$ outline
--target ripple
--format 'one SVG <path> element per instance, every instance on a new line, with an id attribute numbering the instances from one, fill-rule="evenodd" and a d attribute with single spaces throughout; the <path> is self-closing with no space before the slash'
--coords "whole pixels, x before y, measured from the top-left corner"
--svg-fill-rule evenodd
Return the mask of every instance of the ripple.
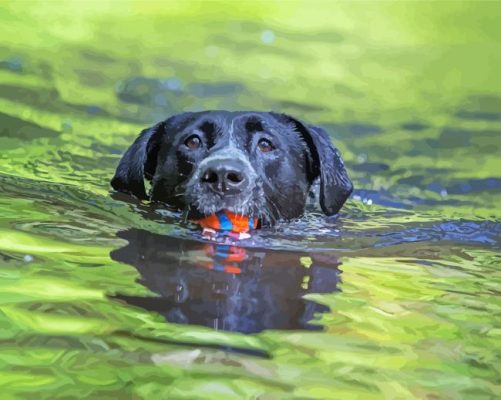
<path id="1" fill-rule="evenodd" d="M 381 238 L 375 246 L 389 246 L 409 242 L 434 241 L 449 241 L 459 243 L 477 244 L 499 246 L 501 237 L 501 222 L 489 221 L 478 222 L 474 221 L 447 221 L 440 223 L 425 227 L 418 227 L 404 230 L 397 232 L 390 232 L 377 235 Z"/>
<path id="2" fill-rule="evenodd" d="M 33 140 L 43 137 L 55 137 L 59 135 L 58 132 L 41 126 L 32 122 L 8 115 L 0 112 L 0 137 L 9 137 L 21 139 L 26 141 Z"/>

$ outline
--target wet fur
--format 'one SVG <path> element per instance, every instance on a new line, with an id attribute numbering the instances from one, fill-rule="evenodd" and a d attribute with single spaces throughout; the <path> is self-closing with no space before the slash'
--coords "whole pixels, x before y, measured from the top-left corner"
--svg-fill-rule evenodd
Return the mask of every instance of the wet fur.
<path id="1" fill-rule="evenodd" d="M 316 180 L 320 180 L 320 204 L 325 214 L 330 215 L 337 213 L 351 193 L 353 188 L 338 150 L 334 147 L 325 131 L 318 127 L 307 125 L 287 115 L 262 112 L 243 112 L 208 111 L 176 115 L 142 132 L 121 159 L 111 183 L 114 189 L 131 194 L 139 198 L 163 202 L 175 208 L 188 211 L 193 215 L 209 215 L 225 208 L 238 214 L 258 217 L 263 225 L 272 225 L 278 220 L 286 220 L 302 216 L 310 187 Z M 236 159 L 249 179 L 249 189 L 236 196 L 219 195 L 209 191 L 199 181 L 207 162 L 223 162 Z M 190 151 L 184 144 L 185 140 L 194 133 L 202 138 L 203 145 L 200 151 Z M 276 150 L 263 154 L 255 149 L 258 138 L 267 138 L 276 146 Z M 151 182 L 151 190 L 147 194 L 144 183 L 145 179 Z"/>

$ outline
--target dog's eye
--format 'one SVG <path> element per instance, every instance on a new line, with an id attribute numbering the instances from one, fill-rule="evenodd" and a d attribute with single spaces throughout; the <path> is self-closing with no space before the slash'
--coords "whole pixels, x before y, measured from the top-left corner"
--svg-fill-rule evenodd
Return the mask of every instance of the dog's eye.
<path id="1" fill-rule="evenodd" d="M 200 148 L 202 143 L 200 138 L 196 135 L 192 135 L 185 141 L 185 145 L 190 149 L 196 149 Z"/>
<path id="2" fill-rule="evenodd" d="M 258 143 L 258 149 L 262 152 L 269 152 L 275 149 L 273 145 L 269 140 L 265 139 L 260 139 Z"/>

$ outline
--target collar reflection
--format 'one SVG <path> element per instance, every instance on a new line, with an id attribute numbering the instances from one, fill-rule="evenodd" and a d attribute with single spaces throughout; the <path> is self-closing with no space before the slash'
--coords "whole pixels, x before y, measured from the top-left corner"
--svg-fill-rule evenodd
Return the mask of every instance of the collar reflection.
<path id="1" fill-rule="evenodd" d="M 204 325 L 215 329 L 248 333 L 255 333 L 267 329 L 296 329 L 321 330 L 322 326 L 314 322 L 315 314 L 327 312 L 329 307 L 301 298 L 307 293 L 336 293 L 340 275 L 338 257 L 330 253 L 312 253 L 244 248 L 235 246 L 200 242 L 157 235 L 143 230 L 131 229 L 117 234 L 128 241 L 127 245 L 111 253 L 112 259 L 134 266 L 141 275 L 139 282 L 159 296 L 142 297 L 117 294 L 112 297 L 139 307 L 162 314 L 166 320 L 173 323 Z"/>

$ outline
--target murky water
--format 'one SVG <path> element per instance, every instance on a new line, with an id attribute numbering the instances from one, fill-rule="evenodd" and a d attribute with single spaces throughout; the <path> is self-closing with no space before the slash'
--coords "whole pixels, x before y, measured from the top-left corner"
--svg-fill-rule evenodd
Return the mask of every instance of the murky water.
<path id="1" fill-rule="evenodd" d="M 404 3 L 271 4 L 244 3 L 229 10 L 227 4 L 173 5 L 104 2 L 89 8 L 84 3 L 19 5 L 11 2 L 0 6 L 0 357 L 2 398 L 154 398 L 184 399 L 477 398 L 495 398 L 500 392 L 500 302 L 501 100 L 499 5 L 495 3 Z M 303 218 L 260 231 L 238 246 L 203 242 L 195 226 L 185 225 L 177 213 L 110 192 L 109 182 L 120 156 L 142 128 L 176 111 L 210 109 L 277 109 L 326 127 L 341 150 L 357 190 L 337 217 L 325 218 L 313 203 Z"/>

